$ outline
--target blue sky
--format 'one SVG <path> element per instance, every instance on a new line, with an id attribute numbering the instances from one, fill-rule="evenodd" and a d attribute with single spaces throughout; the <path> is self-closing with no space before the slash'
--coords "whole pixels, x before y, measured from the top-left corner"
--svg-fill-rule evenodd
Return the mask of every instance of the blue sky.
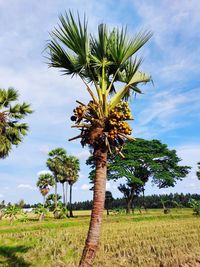
<path id="1" fill-rule="evenodd" d="M 87 92 L 79 79 L 61 76 L 57 70 L 49 69 L 45 63 L 43 51 L 50 32 L 58 23 L 58 15 L 69 9 L 77 10 L 82 14 L 86 13 L 88 18 L 90 31 L 96 33 L 98 23 L 105 22 L 109 27 L 127 25 L 130 36 L 141 29 L 151 29 L 154 33 L 153 37 L 140 53 L 144 59 L 142 70 L 151 74 L 154 81 L 154 86 L 150 85 L 143 87 L 144 94 L 132 100 L 131 106 L 135 119 L 132 124 L 134 136 L 149 139 L 158 139 L 167 144 L 171 149 L 176 149 L 178 154 L 182 159 L 182 163 L 193 167 L 188 177 L 171 189 L 159 189 L 149 183 L 146 188 L 146 194 L 159 193 L 180 192 L 200 193 L 200 183 L 195 176 L 196 164 L 200 159 L 200 56 L 200 18 L 199 14 L 200 6 L 199 0 L 184 1 L 130 0 L 112 1 L 72 0 L 48 0 L 44 1 L 24 0 L 0 0 L 0 88 L 15 87 L 21 95 L 20 100 L 30 102 L 35 112 L 26 120 L 30 127 L 30 132 L 21 145 L 13 150 L 8 158 L 0 161 L 0 200 L 17 201 L 22 198 L 27 202 L 32 203 L 43 200 L 35 186 L 38 173 L 46 169 L 45 163 L 49 149 L 60 147 L 64 147 L 68 153 L 78 156 L 81 162 L 81 168 L 79 181 L 74 187 L 74 202 L 93 198 L 92 194 L 88 189 L 88 169 L 85 165 L 85 161 L 89 154 L 87 148 L 83 149 L 78 142 L 67 142 L 68 138 L 73 137 L 77 131 L 71 129 L 70 117 L 77 98 L 86 103 L 88 97 Z M 113 193 L 114 197 L 121 196 L 117 189 L 117 185 L 109 182 L 107 186 Z"/>

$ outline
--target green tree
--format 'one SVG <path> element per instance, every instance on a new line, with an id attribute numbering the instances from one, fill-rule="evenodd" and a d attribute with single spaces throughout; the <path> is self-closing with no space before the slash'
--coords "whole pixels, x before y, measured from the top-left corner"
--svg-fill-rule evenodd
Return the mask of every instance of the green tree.
<path id="1" fill-rule="evenodd" d="M 128 38 L 126 28 L 115 28 L 109 31 L 105 24 L 99 24 L 97 36 L 94 36 L 88 33 L 86 19 L 82 22 L 78 14 L 77 21 L 71 12 L 60 17 L 60 24 L 51 34 L 51 39 L 47 45 L 49 56 L 49 66 L 62 69 L 62 72 L 67 75 L 77 75 L 83 82 L 87 90 L 91 97 L 91 101 L 87 104 L 83 104 L 78 99 L 79 106 L 74 110 L 74 114 L 71 119 L 75 122 L 75 126 L 81 130 L 79 135 L 70 140 L 80 138 L 82 146 L 89 145 L 93 150 L 93 155 L 96 161 L 96 171 L 94 185 L 94 191 L 93 206 L 90 225 L 85 245 L 79 267 L 92 266 L 96 253 L 98 247 L 104 207 L 106 183 L 107 159 L 107 154 L 112 151 L 121 154 L 122 145 L 131 133 L 131 129 L 126 120 L 132 119 L 131 113 L 127 102 L 124 102 L 133 92 L 142 93 L 137 84 L 149 82 L 151 80 L 150 76 L 139 71 L 142 60 L 137 58 L 135 54 L 152 36 L 151 32 L 141 32 L 132 38 Z M 120 81 L 121 89 L 117 90 L 116 83 Z"/>
<path id="2" fill-rule="evenodd" d="M 57 184 L 58 182 L 63 181 L 63 162 L 67 160 L 67 154 L 65 149 L 61 148 L 58 148 L 51 150 L 48 155 L 50 156 L 49 157 L 47 160 L 47 166 L 49 169 L 53 174 L 55 182 L 55 209 L 57 209 Z M 64 194 L 64 189 L 63 192 Z"/>
<path id="3" fill-rule="evenodd" d="M 55 194 L 49 194 L 46 199 L 46 205 L 50 211 L 54 211 L 55 209 Z M 59 201 L 62 197 L 58 194 L 57 195 L 57 200 L 59 204 Z"/>
<path id="4" fill-rule="evenodd" d="M 22 213 L 21 209 L 19 208 L 15 205 L 9 205 L 4 211 L 4 216 L 9 218 L 10 223 L 12 224 L 12 223 L 16 218 L 17 220 L 17 215 Z"/>
<path id="5" fill-rule="evenodd" d="M 18 145 L 22 142 L 23 138 L 27 133 L 28 129 L 28 127 L 26 123 L 20 123 L 21 120 L 26 116 L 31 113 L 32 113 L 32 111 L 29 104 L 25 103 L 25 102 L 21 104 L 15 102 L 17 101 L 19 96 L 18 92 L 15 89 L 11 88 L 6 89 L 0 89 L 0 158 L 4 158 L 7 157 L 13 145 L 17 146 Z"/>
<path id="6" fill-rule="evenodd" d="M 198 179 L 200 180 L 200 162 L 197 163 L 198 167 L 198 171 L 196 173 Z"/>
<path id="7" fill-rule="evenodd" d="M 159 188 L 174 187 L 177 181 L 181 180 L 188 174 L 190 167 L 188 166 L 180 166 L 179 164 L 181 160 L 177 155 L 175 150 L 170 150 L 166 144 L 162 144 L 159 140 L 146 140 L 137 138 L 136 141 L 128 141 L 125 145 L 123 150 L 126 156 L 123 160 L 118 156 L 117 156 L 110 160 L 109 169 L 109 178 L 116 180 L 120 178 L 125 178 L 127 183 L 119 185 L 119 189 L 123 194 L 127 202 L 127 213 L 129 213 L 133 205 L 133 201 L 134 197 L 138 196 L 143 191 L 144 187 L 147 182 L 151 178 L 153 184 L 157 185 Z"/>
<path id="8" fill-rule="evenodd" d="M 39 175 L 38 180 L 36 184 L 40 191 L 43 197 L 43 208 L 45 205 L 45 200 L 46 196 L 49 192 L 50 191 L 50 187 L 54 186 L 54 184 L 55 184 L 53 175 L 52 175 L 49 173 L 44 173 Z"/>
<path id="9" fill-rule="evenodd" d="M 76 157 L 72 156 L 70 156 L 68 162 L 69 162 L 68 167 L 68 182 L 70 187 L 70 191 L 69 206 L 69 212 L 70 210 L 69 216 L 72 217 L 73 217 L 72 204 L 72 188 L 75 182 L 77 182 L 78 178 L 78 173 L 80 169 L 80 165 L 79 161 Z"/>

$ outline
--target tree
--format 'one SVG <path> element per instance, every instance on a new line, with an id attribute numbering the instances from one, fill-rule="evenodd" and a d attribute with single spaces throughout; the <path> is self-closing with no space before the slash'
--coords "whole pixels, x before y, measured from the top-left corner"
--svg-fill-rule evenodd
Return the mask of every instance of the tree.
<path id="1" fill-rule="evenodd" d="M 181 160 L 177 155 L 175 150 L 169 150 L 167 145 L 163 144 L 158 140 L 146 140 L 137 138 L 136 141 L 128 141 L 124 148 L 125 157 L 126 158 L 122 159 L 118 156 L 110 160 L 109 169 L 109 178 L 116 180 L 120 178 L 126 178 L 126 184 L 121 184 L 118 188 L 123 194 L 127 202 L 127 213 L 129 213 L 133 205 L 133 201 L 134 197 L 138 196 L 143 191 L 144 187 L 147 182 L 151 178 L 153 184 L 157 185 L 159 188 L 174 187 L 177 181 L 181 180 L 188 174 L 190 167 L 186 166 L 180 166 L 179 163 Z"/>
<path id="2" fill-rule="evenodd" d="M 49 56 L 49 67 L 60 68 L 65 75 L 77 75 L 83 82 L 87 90 L 91 97 L 91 101 L 87 104 L 77 101 L 79 106 L 74 109 L 74 115 L 70 118 L 75 122 L 75 126 L 81 130 L 79 135 L 69 140 L 81 138 L 81 145 L 89 145 L 93 150 L 93 155 L 96 161 L 96 171 L 94 184 L 93 205 L 89 230 L 79 267 L 92 266 L 96 253 L 98 247 L 104 207 L 106 183 L 107 159 L 107 154 L 112 152 L 121 154 L 122 146 L 131 133 L 131 128 L 126 120 L 133 119 L 127 101 L 132 92 L 142 93 L 137 84 L 146 83 L 152 80 L 150 76 L 138 70 L 143 60 L 134 57 L 136 52 L 152 37 L 152 32 L 140 32 L 133 38 L 128 38 L 126 28 L 114 28 L 110 32 L 105 24 L 99 24 L 97 37 L 88 33 L 86 17 L 82 23 L 79 14 L 76 21 L 71 11 L 60 17 L 60 24 L 51 34 L 51 39 L 47 45 Z M 116 83 L 121 81 L 122 88 L 117 90 Z"/>
<path id="3" fill-rule="evenodd" d="M 200 180 L 200 162 L 197 163 L 198 167 L 198 171 L 196 173 L 198 179 Z"/>
<path id="4" fill-rule="evenodd" d="M 46 199 L 46 205 L 50 211 L 54 211 L 55 209 L 55 194 L 49 194 Z M 57 200 L 59 204 L 59 201 L 62 197 L 58 194 L 57 195 Z"/>
<path id="5" fill-rule="evenodd" d="M 70 213 L 69 216 L 72 217 L 73 217 L 72 204 L 72 187 L 75 182 L 77 182 L 78 178 L 78 173 L 80 169 L 79 165 L 80 165 L 79 161 L 76 157 L 72 156 L 70 156 L 68 162 L 68 181 L 70 188 L 70 194 L 69 209 Z"/>
<path id="6" fill-rule="evenodd" d="M 4 215 L 5 217 L 9 217 L 9 220 L 12 225 L 12 223 L 16 218 L 17 220 L 17 215 L 22 213 L 21 209 L 19 208 L 15 205 L 9 205 L 4 211 Z"/>
<path id="7" fill-rule="evenodd" d="M 105 208 L 107 211 L 107 215 L 109 215 L 109 211 L 111 204 L 113 200 L 113 197 L 111 192 L 110 191 L 106 191 L 105 196 Z"/>
<path id="8" fill-rule="evenodd" d="M 37 184 L 36 184 L 40 191 L 43 197 L 43 208 L 45 205 L 45 200 L 46 196 L 49 192 L 50 191 L 50 187 L 54 186 L 55 182 L 54 184 L 54 179 L 53 175 L 52 175 L 49 173 L 42 173 L 44 174 L 40 174 L 38 179 Z"/>
<path id="9" fill-rule="evenodd" d="M 6 89 L 0 89 L 0 158 L 4 158 L 7 157 L 13 145 L 17 146 L 18 145 L 22 142 L 23 138 L 27 133 L 28 129 L 28 127 L 26 123 L 20 123 L 20 119 L 21 121 L 27 115 L 32 113 L 32 111 L 29 104 L 25 103 L 25 102 L 21 104 L 15 102 L 17 101 L 19 96 L 18 92 L 15 89 L 11 88 Z"/>
<path id="10" fill-rule="evenodd" d="M 58 148 L 51 150 L 48 155 L 50 156 L 49 157 L 47 160 L 47 166 L 49 169 L 53 174 L 55 182 L 55 209 L 57 209 L 57 184 L 58 182 L 63 180 L 63 174 L 62 176 L 63 170 L 63 163 L 66 159 L 67 161 L 67 154 L 65 149 L 61 148 Z M 64 194 L 64 189 L 63 192 Z"/>

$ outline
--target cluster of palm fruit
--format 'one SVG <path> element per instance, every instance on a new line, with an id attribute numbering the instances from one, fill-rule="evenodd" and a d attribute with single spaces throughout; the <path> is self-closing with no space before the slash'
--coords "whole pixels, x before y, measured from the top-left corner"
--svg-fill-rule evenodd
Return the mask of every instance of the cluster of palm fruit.
<path id="1" fill-rule="evenodd" d="M 76 126 L 75 127 L 81 128 L 81 133 L 80 138 L 82 138 L 82 144 L 86 143 L 91 144 L 91 132 L 98 127 L 102 130 L 98 136 L 97 134 L 95 142 L 106 142 L 108 144 L 110 149 L 122 146 L 122 145 L 127 138 L 127 135 L 131 135 L 132 129 L 126 121 L 133 119 L 127 102 L 121 101 L 114 109 L 110 110 L 109 115 L 106 117 L 102 116 L 101 106 L 99 104 L 92 101 L 89 102 L 87 106 L 77 101 L 80 105 L 73 110 L 74 114 L 70 119 L 75 122 Z"/>
<path id="2" fill-rule="evenodd" d="M 131 114 L 130 109 L 127 102 L 125 102 L 121 101 L 113 110 L 111 110 L 109 118 L 107 123 L 108 133 L 108 138 L 111 143 L 112 143 L 118 139 L 124 137 L 126 136 L 124 135 L 131 135 L 132 130 L 128 123 L 124 120 L 129 120 L 133 119 Z"/>

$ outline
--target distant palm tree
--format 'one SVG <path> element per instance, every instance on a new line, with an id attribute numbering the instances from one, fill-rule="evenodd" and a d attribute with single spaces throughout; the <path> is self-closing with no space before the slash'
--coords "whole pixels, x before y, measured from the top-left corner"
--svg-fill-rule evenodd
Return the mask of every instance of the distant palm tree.
<path id="1" fill-rule="evenodd" d="M 76 157 L 72 156 L 70 156 L 69 159 L 68 175 L 69 179 L 68 177 L 68 182 L 70 187 L 70 191 L 69 206 L 69 210 L 70 212 L 69 216 L 72 217 L 73 217 L 72 204 L 72 186 L 73 186 L 76 181 L 77 183 L 78 177 L 78 173 L 80 169 L 80 165 L 79 161 Z"/>
<path id="2" fill-rule="evenodd" d="M 198 179 L 200 180 L 200 162 L 197 163 L 198 167 L 198 171 L 196 173 Z"/>
<path id="3" fill-rule="evenodd" d="M 22 142 L 23 137 L 27 134 L 28 128 L 27 124 L 25 123 L 19 123 L 25 116 L 31 113 L 32 113 L 32 111 L 29 104 L 25 103 L 25 102 L 21 104 L 15 102 L 17 101 L 19 96 L 18 92 L 15 89 L 11 88 L 6 89 L 0 89 L 0 158 L 5 158 L 9 153 L 11 151 L 12 145 L 16 145 L 16 146 Z"/>
<path id="4" fill-rule="evenodd" d="M 48 155 L 50 156 L 49 157 L 47 160 L 47 166 L 49 169 L 53 174 L 55 182 L 55 209 L 57 209 L 57 184 L 60 180 L 62 177 L 63 167 L 63 163 L 67 158 L 67 154 L 65 149 L 61 148 L 58 148 L 51 150 Z"/>
<path id="5" fill-rule="evenodd" d="M 139 71 L 142 60 L 132 56 L 152 37 L 152 32 L 141 32 L 133 38 L 128 38 L 126 29 L 115 28 L 109 32 L 105 24 L 99 24 L 97 37 L 88 33 L 86 18 L 82 23 L 78 14 L 77 22 L 74 18 L 73 14 L 70 12 L 64 16 L 60 16 L 60 25 L 51 33 L 51 41 L 48 43 L 50 67 L 61 68 L 63 74 L 79 76 L 91 97 L 91 101 L 87 104 L 77 101 L 79 105 L 74 111 L 74 115 L 71 118 L 75 123 L 74 127 L 80 128 L 80 134 L 72 139 L 80 138 L 82 146 L 89 145 L 93 150 L 93 155 L 96 161 L 96 173 L 94 181 L 93 210 L 92 208 L 91 220 L 87 238 L 79 266 L 83 267 L 90 266 L 93 264 L 98 246 L 104 207 L 106 184 L 107 160 L 107 154 L 113 152 L 122 155 L 121 151 L 124 143 L 131 133 L 131 128 L 126 121 L 132 119 L 128 103 L 123 101 L 128 99 L 132 92 L 142 93 L 137 84 L 149 82 L 152 77 Z M 122 88 L 117 91 L 116 85 L 117 81 Z"/>
<path id="6" fill-rule="evenodd" d="M 50 187 L 54 186 L 54 179 L 53 175 L 52 175 L 49 173 L 43 173 L 42 175 L 41 173 L 36 184 L 40 191 L 43 197 L 43 207 L 45 204 L 45 200 L 46 196 L 49 192 L 50 191 Z"/>

